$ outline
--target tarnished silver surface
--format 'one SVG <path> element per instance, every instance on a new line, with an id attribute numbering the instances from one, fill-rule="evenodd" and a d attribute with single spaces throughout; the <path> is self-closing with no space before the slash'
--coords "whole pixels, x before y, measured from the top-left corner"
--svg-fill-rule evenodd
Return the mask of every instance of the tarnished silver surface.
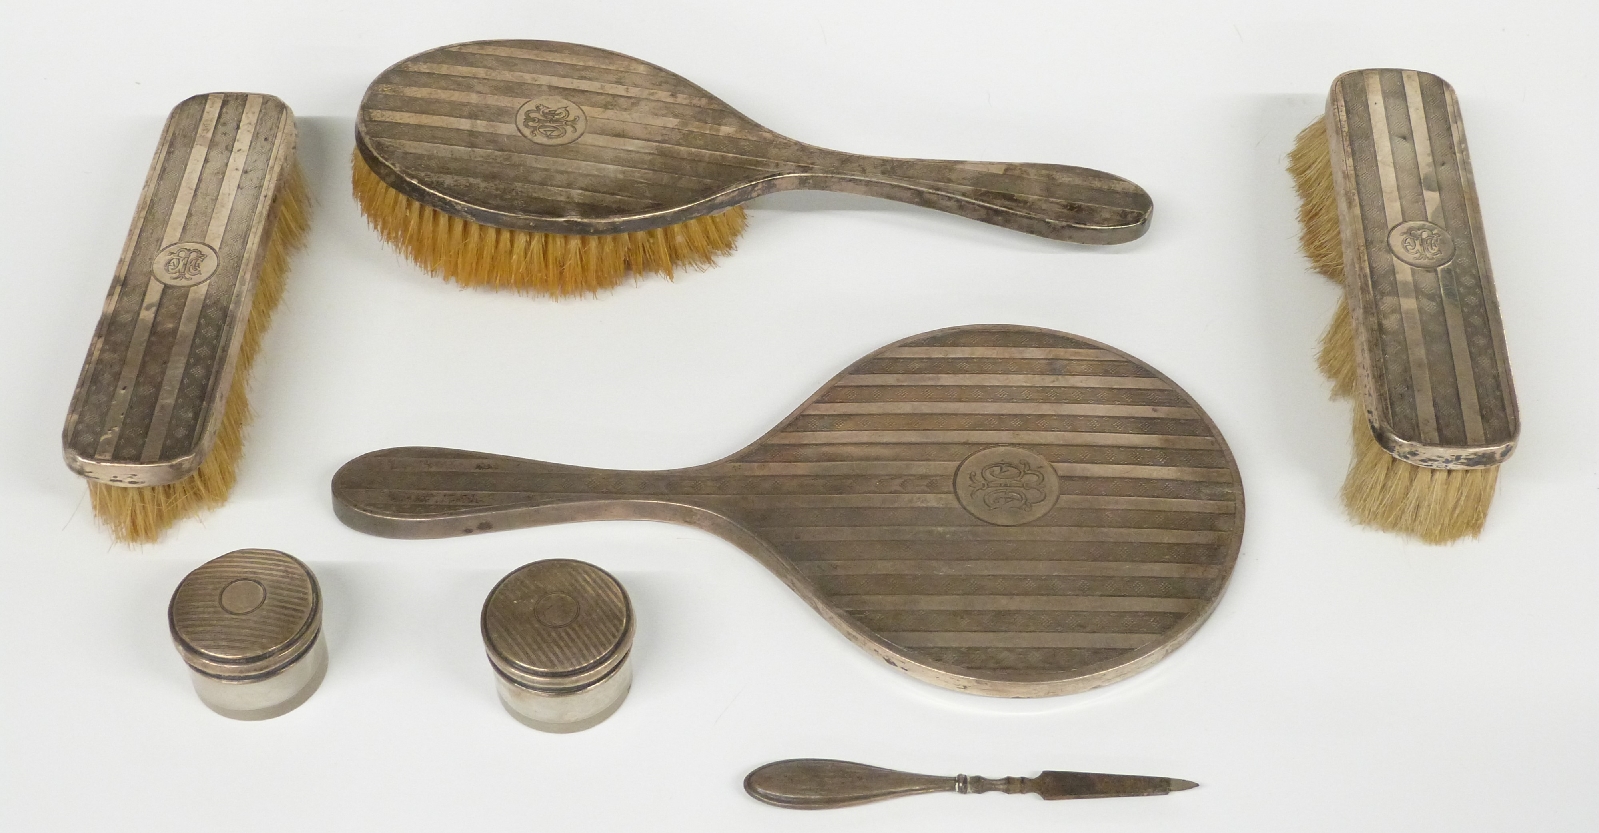
<path id="1" fill-rule="evenodd" d="M 1327 125 L 1342 234 L 1347 294 L 1354 324 L 1359 387 L 1376 440 L 1398 459 L 1433 468 L 1470 468 L 1499 464 L 1513 452 L 1519 431 L 1519 417 L 1459 104 L 1452 88 L 1438 76 L 1410 70 L 1369 69 L 1344 73 L 1334 82 L 1327 107 Z"/>
<path id="2" fill-rule="evenodd" d="M 213 677 L 190 668 L 190 681 L 201 701 L 214 712 L 228 718 L 249 721 L 265 720 L 281 716 L 299 707 L 315 693 L 325 676 L 328 660 L 325 640 L 318 637 L 309 651 L 273 675 L 249 680 L 238 680 Z"/>
<path id="3" fill-rule="evenodd" d="M 369 167 L 393 189 L 427 206 L 489 226 L 563 234 L 605 234 L 657 228 L 719 211 L 766 193 L 802 189 L 841 191 L 899 200 L 1054 239 L 1101 244 L 1127 242 L 1145 233 L 1153 206 L 1147 193 L 1128 180 L 1096 170 L 1060 165 L 935 161 L 859 156 L 804 144 L 762 128 L 698 86 L 660 67 L 612 51 L 554 41 L 499 40 L 456 44 L 414 55 L 387 69 L 368 88 L 357 118 L 356 145 Z"/>
<path id="4" fill-rule="evenodd" d="M 220 424 L 270 232 L 273 201 L 290 168 L 297 138 L 292 113 L 282 101 L 268 94 L 212 93 L 185 99 L 169 115 L 69 409 L 62 437 L 67 466 L 85 477 L 121 486 L 152 486 L 173 482 L 193 473 L 210 449 Z"/>
<path id="5" fill-rule="evenodd" d="M 499 699 L 510 715 L 522 724 L 541 731 L 556 733 L 572 733 L 587 730 L 606 720 L 620 708 L 630 691 L 633 676 L 631 663 L 624 656 L 622 664 L 614 668 L 609 675 L 586 687 L 564 691 L 543 691 L 518 684 L 496 669 L 496 683 Z"/>
<path id="6" fill-rule="evenodd" d="M 847 637 L 893 666 L 933 684 L 986 695 L 1024 697 L 1076 692 L 1117 680 L 1152 664 L 1184 642 L 1212 611 L 1231 573 L 1242 536 L 1244 508 L 1240 475 L 1223 438 L 1195 401 L 1159 372 L 1125 353 L 1076 336 L 1023 326 L 973 326 L 931 332 L 890 345 L 848 368 L 762 439 L 718 463 L 670 471 L 609 471 L 440 448 L 398 448 L 370 453 L 345 464 L 332 479 L 335 512 L 349 526 L 377 535 L 412 538 L 447 537 L 582 519 L 648 519 L 697 526 L 720 535 L 757 558 Z"/>
<path id="7" fill-rule="evenodd" d="M 495 670 L 501 701 L 517 720 L 544 731 L 569 732 L 589 728 L 614 712 L 629 691 L 632 676 L 629 662 L 636 624 L 630 601 L 621 584 L 606 571 L 585 562 L 567 559 L 550 559 L 527 564 L 504 577 L 488 594 L 481 613 L 481 630 L 486 652 Z"/>
<path id="8" fill-rule="evenodd" d="M 1156 796 L 1193 788 L 1198 784 L 1181 779 L 1059 771 L 1047 771 L 1034 778 L 1014 777 L 995 779 L 964 775 L 946 777 L 915 774 L 838 760 L 818 759 L 791 759 L 764 765 L 751 772 L 744 781 L 746 793 L 765 803 L 792 809 L 825 809 L 858 805 L 903 796 L 933 792 L 1035 794 L 1047 800 L 1118 797 Z"/>
<path id="9" fill-rule="evenodd" d="M 260 719 L 284 713 L 303 702 L 317 687 L 326 668 L 326 649 L 321 636 L 322 606 L 319 585 L 308 567 L 293 557 L 275 550 L 248 549 L 231 552 L 207 562 L 187 575 L 175 590 L 168 608 L 169 630 L 176 649 L 190 669 L 196 691 L 207 705 L 226 716 L 242 719 Z"/>

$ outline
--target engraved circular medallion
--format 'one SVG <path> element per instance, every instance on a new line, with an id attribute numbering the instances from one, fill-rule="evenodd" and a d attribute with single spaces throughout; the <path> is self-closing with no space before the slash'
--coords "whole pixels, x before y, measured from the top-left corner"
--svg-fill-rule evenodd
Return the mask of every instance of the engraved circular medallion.
<path id="1" fill-rule="evenodd" d="M 266 601 L 266 590 L 259 582 L 252 579 L 242 578 L 229 583 L 222 591 L 219 598 L 220 607 L 229 614 L 238 615 L 246 615 L 260 607 Z"/>
<path id="2" fill-rule="evenodd" d="M 578 105 L 563 98 L 552 96 L 546 96 L 528 100 L 518 110 L 516 116 L 516 127 L 523 136 L 537 144 L 553 146 L 569 144 L 583 135 L 586 130 L 586 115 Z"/>
<path id="3" fill-rule="evenodd" d="M 1001 526 L 1016 526 L 1040 519 L 1053 508 L 1059 496 L 1059 479 L 1052 465 L 1040 456 L 1028 450 L 1012 447 L 989 447 L 966 457 L 956 472 L 954 487 L 959 503 L 975 517 L 988 523 Z"/>
<path id="4" fill-rule="evenodd" d="M 523 685 L 573 687 L 603 677 L 629 653 L 634 629 L 632 608 L 624 589 L 614 577 L 594 565 L 568 559 L 549 559 L 524 565 L 500 580 L 490 592 L 482 608 L 481 625 L 484 644 L 491 662 L 504 674 Z"/>
<path id="5" fill-rule="evenodd" d="M 280 551 L 257 549 L 236 550 L 209 561 L 189 573 L 177 587 L 168 606 L 168 624 L 175 644 L 189 666 L 212 677 L 249 678 L 270 674 L 295 661 L 319 638 L 321 623 L 321 592 L 314 576 L 304 563 Z"/>
<path id="6" fill-rule="evenodd" d="M 534 615 L 542 624 L 553 629 L 564 628 L 576 620 L 580 611 L 578 602 L 571 596 L 564 593 L 552 593 L 541 597 L 534 603 Z"/>
<path id="7" fill-rule="evenodd" d="M 207 244 L 199 242 L 179 242 L 163 248 L 155 257 L 153 263 L 153 276 L 163 284 L 176 287 L 191 287 L 207 281 L 214 273 L 218 264 L 217 252 Z"/>
<path id="8" fill-rule="evenodd" d="M 1424 221 L 1408 221 L 1394 226 L 1389 235 L 1389 245 L 1396 258 L 1412 266 L 1425 269 L 1435 269 L 1446 264 L 1453 258 L 1455 249 L 1453 239 L 1446 230 L 1435 224 Z"/>

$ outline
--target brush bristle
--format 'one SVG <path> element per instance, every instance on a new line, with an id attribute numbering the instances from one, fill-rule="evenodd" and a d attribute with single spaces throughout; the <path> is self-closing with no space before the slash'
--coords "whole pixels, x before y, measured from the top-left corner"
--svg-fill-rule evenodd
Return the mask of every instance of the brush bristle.
<path id="1" fill-rule="evenodd" d="M 1499 466 L 1455 470 L 1435 469 L 1408 464 L 1392 456 L 1376 442 L 1363 412 L 1357 407 L 1353 426 L 1355 453 L 1341 494 L 1345 507 L 1355 522 L 1385 531 L 1411 536 L 1430 544 L 1442 544 L 1481 534 L 1497 484 Z"/>
<path id="2" fill-rule="evenodd" d="M 197 470 L 182 480 L 166 485 L 130 488 L 88 481 L 93 512 L 120 542 L 131 543 L 152 543 L 179 520 L 222 505 L 234 485 L 243 450 L 245 430 L 250 419 L 248 377 L 272 314 L 283 297 L 290 257 L 303 242 L 309 226 L 310 194 L 299 165 L 293 164 L 275 200 L 276 213 L 227 398 L 214 445 Z"/>
<path id="3" fill-rule="evenodd" d="M 1333 317 L 1321 338 L 1317 361 L 1318 367 L 1332 385 L 1331 395 L 1335 398 L 1349 398 L 1354 396 L 1357 377 L 1353 322 L 1347 300 L 1340 295 Z"/>
<path id="4" fill-rule="evenodd" d="M 459 285 L 559 297 L 595 294 L 621 284 L 629 274 L 661 273 L 670 278 L 678 268 L 707 268 L 720 256 L 731 252 L 747 221 L 742 206 L 657 229 L 606 235 L 561 235 L 498 228 L 455 217 L 406 197 L 383 182 L 370 168 L 357 150 L 352 161 L 352 186 L 356 198 L 371 225 L 381 237 L 427 271 Z"/>
<path id="5" fill-rule="evenodd" d="M 1332 176 L 1329 148 L 1323 121 L 1319 119 L 1299 133 L 1289 157 L 1289 170 L 1300 198 L 1301 249 L 1316 271 L 1343 287 L 1344 283 L 1342 242 Z M 1353 396 L 1356 372 L 1352 321 L 1346 299 L 1341 296 L 1332 321 L 1322 337 L 1317 366 L 1332 384 L 1332 397 L 1339 398 Z"/>
<path id="6" fill-rule="evenodd" d="M 1289 170 L 1300 198 L 1299 218 L 1301 227 L 1301 248 L 1315 270 L 1340 286 L 1344 284 L 1343 249 L 1328 141 L 1323 120 L 1318 119 L 1298 134 L 1293 148 L 1289 154 Z"/>

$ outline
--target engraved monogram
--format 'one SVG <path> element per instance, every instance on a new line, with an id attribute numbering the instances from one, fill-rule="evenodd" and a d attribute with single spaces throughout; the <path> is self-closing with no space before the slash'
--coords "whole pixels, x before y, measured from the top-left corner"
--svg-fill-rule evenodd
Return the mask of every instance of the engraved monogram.
<path id="1" fill-rule="evenodd" d="M 969 485 L 973 498 L 991 509 L 1012 509 L 1024 511 L 1043 501 L 1046 497 L 1044 476 L 1041 470 L 1030 466 L 1024 462 L 1011 462 L 1003 461 L 986 465 L 968 474 Z"/>
<path id="2" fill-rule="evenodd" d="M 218 255 L 211 247 L 203 243 L 183 242 L 164 247 L 155 257 L 153 267 L 154 277 L 164 284 L 176 287 L 188 287 L 197 285 L 209 279 L 217 268 Z"/>
<path id="3" fill-rule="evenodd" d="M 1424 259 L 1434 259 L 1440 256 L 1444 250 L 1443 238 L 1436 229 L 1414 228 L 1404 233 L 1401 238 L 1402 248 L 1413 257 Z"/>
<path id="4" fill-rule="evenodd" d="M 545 145 L 564 145 L 576 140 L 586 131 L 586 115 L 578 105 L 563 98 L 547 96 L 529 100 L 520 107 L 517 113 L 516 127 L 523 136 L 537 143 Z"/>
<path id="5" fill-rule="evenodd" d="M 1020 525 L 1040 518 L 1052 509 L 1059 495 L 1059 479 L 1051 464 L 1033 452 L 1014 447 L 993 447 L 977 452 L 966 459 L 957 470 L 955 486 L 956 496 L 963 507 L 980 520 L 1000 526 Z"/>
<path id="6" fill-rule="evenodd" d="M 557 140 L 565 137 L 569 131 L 576 131 L 576 117 L 571 115 L 569 107 L 552 108 L 541 104 L 536 104 L 533 109 L 526 111 L 522 114 L 522 128 L 550 140 Z"/>
<path id="7" fill-rule="evenodd" d="M 1446 230 L 1432 223 L 1424 221 L 1411 221 L 1398 224 L 1392 229 L 1389 236 L 1389 245 L 1394 255 L 1403 262 L 1419 268 L 1435 269 L 1449 262 L 1454 255 L 1454 241 Z"/>
<path id="8" fill-rule="evenodd" d="M 192 281 L 202 274 L 209 259 L 209 254 L 201 249 L 181 246 L 170 251 L 162 265 L 163 270 L 169 279 L 177 281 Z"/>

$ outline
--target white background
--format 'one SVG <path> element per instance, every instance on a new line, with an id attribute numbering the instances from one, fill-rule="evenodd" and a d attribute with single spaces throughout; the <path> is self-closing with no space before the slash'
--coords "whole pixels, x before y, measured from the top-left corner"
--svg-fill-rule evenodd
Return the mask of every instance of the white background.
<path id="1" fill-rule="evenodd" d="M 1593 239 L 1599 18 L 1591 3 L 1336 3 L 975 3 L 527 2 L 15 3 L 0 37 L 0 636 L 0 830 L 820 830 L 1331 831 L 1596 830 L 1599 744 L 1599 456 L 1594 445 L 1599 328 Z M 1247 487 L 1250 520 L 1233 582 L 1212 621 L 1168 661 L 1097 692 L 1029 702 L 980 699 L 917 683 L 856 650 L 742 551 L 697 530 L 645 523 L 588 523 L 445 541 L 395 542 L 350 532 L 331 515 L 328 479 L 347 458 L 393 444 L 453 446 L 590 466 L 664 468 L 712 461 L 755 439 L 854 358 L 919 331 L 967 323 L 1018 323 L 1066 330 L 1125 349 L 1166 372 L 1207 408 L 1233 447 Z M 884 155 L 1071 163 L 1115 172 L 1148 188 L 1158 208 L 1144 240 L 1115 248 L 1072 247 L 873 199 L 795 194 L 757 200 L 737 254 L 712 271 L 629 286 L 597 300 L 553 302 L 462 291 L 419 273 L 368 232 L 347 191 L 353 115 L 366 83 L 390 63 L 433 46 L 477 38 L 548 38 L 608 47 L 673 69 L 774 130 L 821 145 Z M 1457 86 L 1468 126 L 1525 426 L 1483 538 L 1441 550 L 1350 527 L 1336 504 L 1348 452 L 1346 406 L 1328 401 L 1312 352 L 1337 296 L 1296 254 L 1295 203 L 1281 158 L 1342 70 L 1395 65 L 1434 71 Z M 58 430 L 161 126 L 178 100 L 213 89 L 273 92 L 294 107 L 319 210 L 253 377 L 257 415 L 231 504 L 142 550 L 114 546 L 92 521 L 83 484 L 60 463 Z M 616 717 L 588 733 L 552 737 L 522 728 L 500 710 L 476 628 L 479 604 L 498 577 L 530 559 L 581 557 L 615 572 L 630 590 L 640 615 L 634 692 Z M 182 575 L 208 558 L 244 546 L 285 549 L 312 564 L 325 589 L 331 668 L 319 693 L 288 717 L 254 725 L 223 720 L 201 707 L 166 636 L 164 605 Z M 1046 768 L 1170 775 L 1203 787 L 1171 797 L 1056 804 L 1028 798 L 931 796 L 815 815 L 766 808 L 740 791 L 743 774 L 770 759 L 833 756 L 925 772 L 1024 776 Z"/>

